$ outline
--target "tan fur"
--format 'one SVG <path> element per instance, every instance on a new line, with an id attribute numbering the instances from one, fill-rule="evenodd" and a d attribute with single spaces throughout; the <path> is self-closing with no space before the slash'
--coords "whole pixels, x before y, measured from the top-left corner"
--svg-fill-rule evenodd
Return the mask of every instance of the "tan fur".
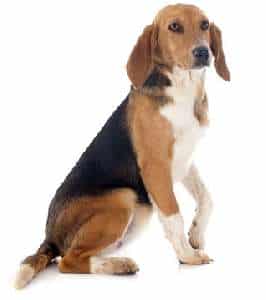
<path id="1" fill-rule="evenodd" d="M 210 262 L 210 258 L 201 251 L 192 249 L 191 245 L 195 248 L 203 248 L 203 235 L 206 225 L 210 203 L 208 194 L 196 171 L 193 166 L 183 182 L 198 204 L 197 211 L 190 230 L 190 245 L 184 233 L 183 222 L 173 189 L 172 162 L 174 156 L 173 147 L 179 135 L 173 131 L 171 113 L 163 116 L 160 110 L 165 105 L 174 103 L 174 98 L 178 98 L 178 84 L 182 84 L 182 78 L 173 78 L 183 72 L 175 73 L 175 69 L 184 71 L 191 76 L 194 65 L 193 49 L 203 45 L 209 47 L 214 55 L 216 72 L 225 80 L 230 80 L 230 73 L 225 60 L 220 29 L 212 23 L 208 31 L 201 30 L 200 23 L 207 19 L 204 13 L 195 6 L 179 4 L 167 6 L 159 12 L 152 24 L 147 26 L 138 40 L 129 58 L 127 65 L 127 73 L 133 85 L 129 98 L 127 117 L 131 140 L 133 145 L 141 175 L 146 189 L 158 208 L 167 233 L 177 252 L 182 254 L 179 258 L 182 262 L 190 264 L 200 264 Z M 139 270 L 134 261 L 128 258 L 102 258 L 103 252 L 115 244 L 123 237 L 139 207 L 137 196 L 135 192 L 128 188 L 111 190 L 94 196 L 86 196 L 75 199 L 66 199 L 63 205 L 52 217 L 52 221 L 47 225 L 50 240 L 44 242 L 36 254 L 25 259 L 21 267 L 16 283 L 16 287 L 23 287 L 39 272 L 45 268 L 57 256 L 63 256 L 58 265 L 60 271 L 66 273 L 85 273 L 130 274 Z M 194 115 L 202 126 L 208 125 L 208 103 L 202 80 L 198 87 L 197 95 L 188 96 L 190 100 L 195 100 Z M 169 83 L 158 86 L 142 86 L 150 74 L 155 68 L 159 68 L 160 74 L 167 75 L 169 80 L 174 83 L 170 88 Z M 177 22 L 184 27 L 184 33 L 180 34 L 169 30 L 169 25 L 173 22 Z M 147 217 L 149 208 L 145 207 L 143 217 L 139 216 L 140 221 Z M 187 96 L 183 85 L 183 101 Z M 167 89 L 175 88 L 174 92 L 167 93 Z M 184 80 L 184 85 L 193 80 Z"/>
<path id="2" fill-rule="evenodd" d="M 129 119 L 131 132 L 131 136 L 137 156 L 137 159 L 145 186 L 160 209 L 165 215 L 170 215 L 178 212 L 179 209 L 175 197 L 172 186 L 171 171 L 170 165 L 172 157 L 172 148 L 174 141 L 171 125 L 169 123 L 159 112 L 157 103 L 151 97 L 141 94 L 136 91 L 131 94 L 128 115 L 129 113 Z"/>
<path id="3" fill-rule="evenodd" d="M 134 192 L 128 189 L 119 189 L 98 198 L 93 199 L 93 197 L 85 197 L 76 201 L 76 203 L 69 206 L 62 214 L 57 223 L 59 227 L 69 226 L 70 222 L 74 227 L 77 220 L 76 217 L 83 218 L 84 213 L 88 219 L 73 233 L 70 229 L 69 233 L 72 237 L 71 245 L 65 249 L 66 251 L 62 259 L 59 264 L 59 269 L 61 272 L 82 273 L 90 273 L 89 257 L 98 255 L 98 254 L 121 237 L 129 221 L 135 207 L 136 196 Z"/>
<path id="4" fill-rule="evenodd" d="M 118 205 L 123 205 L 123 202 L 128 199 L 128 205 L 130 204 L 133 210 L 133 204 L 132 200 L 136 200 L 136 196 L 134 192 L 128 189 L 117 189 L 100 196 L 92 196 L 82 197 L 78 199 L 75 199 L 66 207 L 62 211 L 57 218 L 53 228 L 53 234 L 52 238 L 59 246 L 63 256 L 68 249 L 73 243 L 73 240 L 76 236 L 82 226 L 89 220 L 95 216 L 95 211 L 98 212 L 104 211 L 105 209 L 111 212 L 116 211 Z"/>
<path id="5" fill-rule="evenodd" d="M 198 98 L 195 103 L 194 112 L 195 116 L 198 120 L 202 127 L 203 126 L 207 126 L 209 125 L 208 108 L 208 101 L 207 96 L 205 93 L 204 95 Z"/>
<path id="6" fill-rule="evenodd" d="M 196 101 L 195 100 L 194 113 L 195 117 L 197 118 L 201 126 L 207 126 L 209 125 L 209 121 L 208 112 L 209 111 L 208 100 L 206 92 L 204 86 L 204 80 L 202 79 L 198 88 L 198 93 Z"/>
<path id="7" fill-rule="evenodd" d="M 162 9 L 155 18 L 155 23 L 158 28 L 159 26 L 158 43 L 160 46 L 160 51 L 157 60 L 169 66 L 178 66 L 184 69 L 191 69 L 193 62 L 192 49 L 197 46 L 204 40 L 208 45 L 210 41 L 209 31 L 202 31 L 199 26 L 200 21 L 207 19 L 204 13 L 198 8 L 192 5 L 170 5 Z M 167 27 L 174 21 L 176 21 L 184 27 L 184 33 L 180 34 L 170 31 Z"/>
<path id="8" fill-rule="evenodd" d="M 214 62 L 217 73 L 226 81 L 230 81 L 230 72 L 226 63 L 225 55 L 224 53 L 222 41 L 222 36 L 221 31 L 213 22 L 210 27 L 210 30 L 211 44 L 210 44 L 215 60 Z"/>
<path id="9" fill-rule="evenodd" d="M 117 257 L 106 258 L 104 257 L 91 257 L 90 260 L 90 265 L 91 273 L 98 274 L 111 274 L 115 275 L 126 274 L 132 274 L 136 273 L 139 269 L 135 262 L 132 259 L 124 257 L 123 258 Z"/>
<path id="10" fill-rule="evenodd" d="M 156 47 L 157 36 L 156 35 L 156 28 L 152 25 L 148 25 L 144 30 L 132 52 L 130 56 L 129 61 L 127 65 L 127 69 L 128 75 L 135 86 L 136 87 L 141 86 L 151 71 L 153 67 L 153 54 Z"/>
<path id="11" fill-rule="evenodd" d="M 139 168 L 146 188 L 152 199 L 158 208 L 167 235 L 174 247 L 180 260 L 189 264 L 198 264 L 207 263 L 212 260 L 203 252 L 192 249 L 191 245 L 195 248 L 203 248 L 203 236 L 207 221 L 210 206 L 204 206 L 210 203 L 206 193 L 202 198 L 195 191 L 198 185 L 203 192 L 203 185 L 193 168 L 185 181 L 185 185 L 192 194 L 198 204 L 198 211 L 190 231 L 190 245 L 184 234 L 183 222 L 173 190 L 173 181 L 171 171 L 171 165 L 174 160 L 173 145 L 178 139 L 182 140 L 182 124 L 179 131 L 174 132 L 172 127 L 176 124 L 171 110 L 172 106 L 169 102 L 178 103 L 179 88 L 182 102 L 182 97 L 194 100 L 194 114 L 200 126 L 207 126 L 209 122 L 208 115 L 208 104 L 207 97 L 204 87 L 204 72 L 201 79 L 197 76 L 201 73 L 192 72 L 196 61 L 192 51 L 197 47 L 202 46 L 209 47 L 215 58 L 215 66 L 218 74 L 225 80 L 230 80 L 229 71 L 226 65 L 220 36 L 217 28 L 212 23 L 209 30 L 202 30 L 200 26 L 201 22 L 207 19 L 203 12 L 194 6 L 186 5 L 171 5 L 160 11 L 152 24 L 148 26 L 150 34 L 145 30 L 143 35 L 139 39 L 128 61 L 128 75 L 136 89 L 131 91 L 130 102 L 128 109 L 128 119 L 131 132 L 131 137 L 137 157 Z M 143 85 L 149 74 L 155 67 L 162 74 L 166 75 L 173 82 L 171 87 L 152 87 Z M 169 24 L 175 21 L 183 26 L 184 32 L 180 34 L 169 30 Z M 181 168 L 180 176 L 186 172 L 184 164 L 184 169 Z M 146 64 L 142 63 L 144 57 L 148 57 Z M 168 104 L 166 111 L 161 107 Z M 158 41 L 154 41 L 155 33 Z M 183 115 L 179 115 L 181 123 Z M 151 37 L 154 38 L 151 45 Z M 191 87 L 186 86 L 192 83 Z M 197 126 L 192 122 L 192 126 Z"/>
<path id="12" fill-rule="evenodd" d="M 30 282 L 37 274 L 43 270 L 51 263 L 53 258 L 54 258 L 53 254 L 50 248 L 46 245 L 45 241 L 40 247 L 37 252 L 33 255 L 29 256 L 25 259 L 23 261 L 17 274 L 15 281 L 15 288 L 19 289 L 22 288 Z"/>
<path id="13" fill-rule="evenodd" d="M 191 51 L 196 47 L 202 45 L 208 45 L 212 51 L 215 58 L 215 65 L 217 73 L 225 80 L 230 80 L 230 74 L 225 61 L 225 57 L 222 45 L 221 32 L 216 25 L 212 23 L 209 30 L 204 31 L 200 29 L 200 22 L 204 20 L 208 20 L 205 14 L 198 8 L 192 5 L 176 4 L 178 5 L 170 5 L 162 9 L 155 18 L 152 24 L 147 26 L 142 34 L 139 38 L 129 58 L 127 65 L 127 72 L 130 79 L 134 86 L 138 87 L 142 86 L 154 66 L 161 65 L 171 69 L 176 66 L 186 70 L 193 68 L 194 59 Z M 184 33 L 180 34 L 170 31 L 168 27 L 171 23 L 176 21 L 184 27 Z"/>

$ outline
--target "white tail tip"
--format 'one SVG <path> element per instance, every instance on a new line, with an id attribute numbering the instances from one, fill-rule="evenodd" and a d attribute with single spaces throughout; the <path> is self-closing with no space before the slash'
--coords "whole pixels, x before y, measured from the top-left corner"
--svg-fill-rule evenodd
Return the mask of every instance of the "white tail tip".
<path id="1" fill-rule="evenodd" d="M 33 278 L 35 273 L 33 268 L 28 264 L 22 264 L 16 276 L 16 277 L 15 281 L 14 286 L 16 289 L 21 289 L 27 285 L 32 279 Z"/>

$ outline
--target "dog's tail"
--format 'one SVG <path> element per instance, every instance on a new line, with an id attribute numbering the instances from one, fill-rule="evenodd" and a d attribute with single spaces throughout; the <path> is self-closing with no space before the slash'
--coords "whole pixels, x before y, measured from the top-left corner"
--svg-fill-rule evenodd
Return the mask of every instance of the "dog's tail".
<path id="1" fill-rule="evenodd" d="M 20 289 L 26 286 L 38 273 L 46 268 L 58 254 L 58 252 L 57 247 L 56 247 L 51 243 L 44 241 L 43 243 L 35 254 L 26 258 L 21 264 L 15 280 L 15 284 L 14 285 L 16 289 Z"/>

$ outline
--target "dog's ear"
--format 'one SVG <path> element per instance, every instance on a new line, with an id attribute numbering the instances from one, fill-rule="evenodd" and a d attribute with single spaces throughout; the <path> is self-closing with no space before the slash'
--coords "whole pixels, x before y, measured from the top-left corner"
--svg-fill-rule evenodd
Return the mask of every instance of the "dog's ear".
<path id="1" fill-rule="evenodd" d="M 127 73 L 129 78 L 135 87 L 141 87 L 145 81 L 153 68 L 153 55 L 157 42 L 157 35 L 155 25 L 149 25 L 145 27 L 145 28 L 142 34 L 139 38 L 128 60 L 127 65 Z"/>
<path id="2" fill-rule="evenodd" d="M 214 56 L 214 62 L 216 70 L 217 73 L 226 81 L 230 81 L 230 72 L 228 68 L 226 63 L 224 51 L 223 52 L 222 37 L 221 30 L 213 23 L 211 23 L 210 28 L 210 47 Z"/>

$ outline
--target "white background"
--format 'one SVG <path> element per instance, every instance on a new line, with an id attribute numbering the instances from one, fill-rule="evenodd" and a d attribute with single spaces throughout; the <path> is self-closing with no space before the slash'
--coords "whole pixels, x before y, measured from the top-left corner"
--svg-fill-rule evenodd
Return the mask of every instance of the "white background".
<path id="1" fill-rule="evenodd" d="M 211 127 L 197 151 L 197 163 L 213 197 L 215 208 L 208 231 L 206 252 L 216 261 L 211 265 L 192 267 L 179 266 L 172 248 L 164 237 L 156 215 L 143 235 L 127 249 L 121 250 L 121 254 L 132 257 L 139 265 L 141 271 L 134 277 L 120 277 L 60 274 L 54 266 L 43 272 L 25 290 L 15 291 L 12 286 L 12 280 L 21 260 L 35 251 L 43 239 L 48 205 L 56 189 L 84 150 L 112 112 L 127 95 L 130 84 L 125 71 L 125 65 L 130 52 L 144 26 L 150 23 L 158 10 L 170 1 L 117 1 L 1 0 L 0 5 L 0 126 L 1 135 L 0 176 L 1 231 L 0 299 L 9 299 L 137 299 L 151 298 L 176 299 L 265 299 L 266 235 L 265 146 L 266 109 L 265 80 L 266 26 L 264 1 L 195 1 L 222 30 L 227 61 L 232 75 L 232 83 L 225 83 L 216 74 L 212 66 L 208 71 L 207 84 L 210 106 Z M 193 215 L 194 203 L 183 190 L 179 202 L 188 227 Z"/>

